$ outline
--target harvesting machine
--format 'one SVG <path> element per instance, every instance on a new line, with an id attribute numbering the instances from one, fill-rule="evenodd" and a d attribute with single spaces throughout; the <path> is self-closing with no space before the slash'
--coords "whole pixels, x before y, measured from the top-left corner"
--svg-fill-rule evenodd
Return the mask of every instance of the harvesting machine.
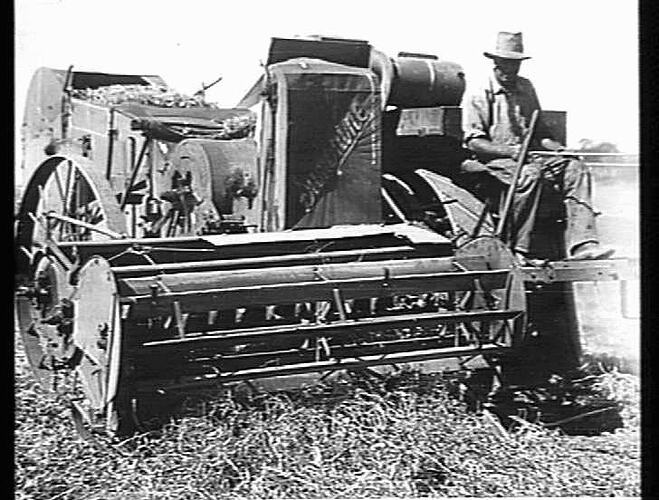
<path id="1" fill-rule="evenodd" d="M 391 59 L 364 41 L 317 37 L 306 39 L 272 39 L 264 74 L 236 108 L 226 109 L 207 104 L 201 95 L 187 97 L 174 93 L 159 76 L 106 74 L 42 68 L 35 73 L 28 94 L 23 132 L 24 186 L 16 223 L 17 314 L 25 350 L 36 377 L 49 386 L 57 373 L 72 373 L 84 390 L 84 401 L 72 401 L 76 413 L 112 433 L 128 433 L 159 399 L 213 387 L 274 381 L 274 387 L 302 377 L 321 377 L 338 370 L 375 370 L 393 366 L 429 367 L 448 357 L 462 363 L 478 358 L 503 369 L 498 376 L 527 379 L 574 366 L 579 355 L 571 282 L 624 278 L 624 261 L 566 262 L 561 243 L 561 214 L 545 213 L 538 225 L 536 243 L 550 262 L 543 268 L 518 268 L 505 242 L 495 235 L 496 216 L 461 186 L 456 172 L 463 155 L 459 104 L 466 86 L 461 66 L 425 54 L 402 53 Z M 565 114 L 548 112 L 544 118 L 561 132 Z M 556 352 L 549 365 L 537 362 Z"/>

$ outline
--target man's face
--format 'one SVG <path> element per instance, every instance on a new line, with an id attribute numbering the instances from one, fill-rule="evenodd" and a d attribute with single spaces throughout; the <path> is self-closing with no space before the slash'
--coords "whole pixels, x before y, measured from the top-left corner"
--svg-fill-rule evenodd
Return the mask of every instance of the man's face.
<path id="1" fill-rule="evenodd" d="M 497 80 L 504 88 L 514 86 L 517 80 L 517 76 L 521 65 L 521 60 L 496 58 L 494 60 L 494 73 Z"/>

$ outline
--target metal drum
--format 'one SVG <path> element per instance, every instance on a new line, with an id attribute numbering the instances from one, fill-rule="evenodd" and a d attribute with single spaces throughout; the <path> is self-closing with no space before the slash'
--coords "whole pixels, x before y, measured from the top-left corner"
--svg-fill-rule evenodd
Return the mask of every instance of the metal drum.
<path id="1" fill-rule="evenodd" d="M 416 107 L 455 106 L 460 104 L 465 88 L 465 79 L 462 67 L 455 63 L 424 57 L 399 57 L 394 59 L 395 75 L 388 104 L 405 108 Z"/>

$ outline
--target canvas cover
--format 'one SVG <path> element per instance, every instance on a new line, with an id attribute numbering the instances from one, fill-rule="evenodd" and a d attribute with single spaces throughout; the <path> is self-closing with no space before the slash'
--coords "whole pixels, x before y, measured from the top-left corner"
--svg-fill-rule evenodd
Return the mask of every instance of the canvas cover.
<path id="1" fill-rule="evenodd" d="M 343 224 L 381 223 L 380 180 L 381 167 L 380 104 L 379 86 L 375 75 L 368 69 L 341 65 L 315 59 L 299 58 L 269 66 L 270 84 L 276 94 L 276 99 L 272 99 L 274 125 L 269 132 L 274 134 L 271 175 L 267 177 L 270 209 L 276 213 L 268 225 L 270 230 L 294 228 L 317 228 Z"/>

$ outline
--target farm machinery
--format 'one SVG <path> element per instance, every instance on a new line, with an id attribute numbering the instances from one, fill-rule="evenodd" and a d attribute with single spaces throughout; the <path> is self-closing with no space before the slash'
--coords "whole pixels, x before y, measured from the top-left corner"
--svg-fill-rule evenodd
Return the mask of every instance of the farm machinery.
<path id="1" fill-rule="evenodd" d="M 175 93 L 158 76 L 106 74 L 42 68 L 35 73 L 28 93 L 23 134 L 25 185 L 16 221 L 17 315 L 25 351 L 36 377 L 49 387 L 60 373 L 70 373 L 83 388 L 84 401 L 72 401 L 74 412 L 111 433 L 129 433 L 163 398 L 212 388 L 271 381 L 275 387 L 306 377 L 323 377 L 338 370 L 375 370 L 405 366 L 429 369 L 447 358 L 463 363 L 479 358 L 494 367 L 503 382 L 517 383 L 575 366 L 580 355 L 572 287 L 574 281 L 624 279 L 625 260 L 564 262 L 560 213 L 546 213 L 538 225 L 536 242 L 549 262 L 542 268 L 519 268 L 506 244 L 496 233 L 497 216 L 464 188 L 454 174 L 465 153 L 461 146 L 460 102 L 466 85 L 461 66 L 425 54 L 402 53 L 391 59 L 364 41 L 317 37 L 308 39 L 272 39 L 264 74 L 235 108 L 226 109 Z M 565 115 L 547 112 L 545 119 L 560 130 Z"/>

